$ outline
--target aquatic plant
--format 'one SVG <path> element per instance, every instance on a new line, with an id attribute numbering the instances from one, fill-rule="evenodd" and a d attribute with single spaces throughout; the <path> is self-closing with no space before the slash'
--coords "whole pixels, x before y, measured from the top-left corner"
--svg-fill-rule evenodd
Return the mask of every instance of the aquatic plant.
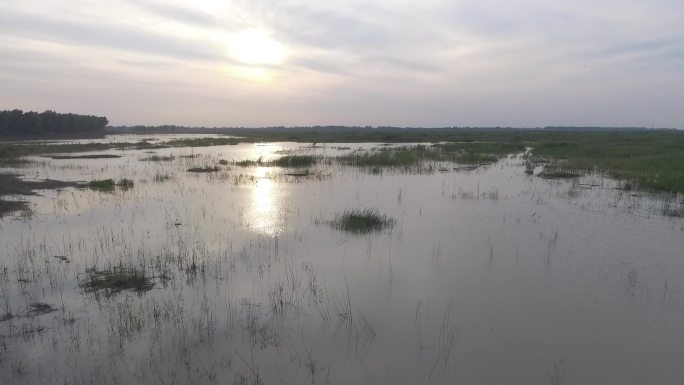
<path id="1" fill-rule="evenodd" d="M 350 209 L 339 214 L 331 221 L 329 223 L 334 229 L 352 233 L 362 234 L 380 231 L 394 226 L 395 220 L 385 215 L 381 214 L 380 215 L 376 209 Z"/>

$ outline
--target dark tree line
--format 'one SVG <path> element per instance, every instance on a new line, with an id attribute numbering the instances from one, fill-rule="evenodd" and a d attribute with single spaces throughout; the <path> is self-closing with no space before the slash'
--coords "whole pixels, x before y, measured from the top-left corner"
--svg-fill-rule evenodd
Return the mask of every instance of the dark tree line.
<path id="1" fill-rule="evenodd" d="M 29 138 L 52 137 L 99 137 L 104 135 L 105 131 L 105 127 L 108 123 L 107 118 L 88 115 L 81 115 L 69 113 L 65 114 L 55 112 L 49 110 L 41 113 L 35 112 L 24 112 L 20 109 L 0 111 L 0 138 Z"/>

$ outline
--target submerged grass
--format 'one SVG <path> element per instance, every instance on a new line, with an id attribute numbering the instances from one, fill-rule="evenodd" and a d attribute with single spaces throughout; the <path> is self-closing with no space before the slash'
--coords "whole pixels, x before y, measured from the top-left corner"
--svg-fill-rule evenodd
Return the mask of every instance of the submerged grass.
<path id="1" fill-rule="evenodd" d="M 49 156 L 49 158 L 58 160 L 79 159 L 110 159 L 121 158 L 121 155 L 107 154 L 89 154 L 87 155 L 72 155 L 74 156 L 66 155 L 57 155 Z"/>
<path id="2" fill-rule="evenodd" d="M 138 159 L 141 161 L 154 162 L 166 162 L 175 160 L 175 158 L 173 155 L 165 156 L 155 155 L 154 155 Z"/>
<path id="3" fill-rule="evenodd" d="M 215 166 L 204 166 L 200 167 L 194 167 L 187 169 L 187 172 L 200 173 L 208 173 L 217 172 L 221 169 L 220 168 Z"/>
<path id="4" fill-rule="evenodd" d="M 108 295 L 115 294 L 124 290 L 129 290 L 141 293 L 152 289 L 155 285 L 151 277 L 149 277 L 143 269 L 131 268 L 119 266 L 104 270 L 89 269 L 86 273 L 86 278 L 78 284 L 85 292 L 98 292 L 103 291 Z"/>
<path id="5" fill-rule="evenodd" d="M 242 160 L 233 162 L 234 165 L 242 167 L 251 167 L 255 166 L 268 167 L 295 168 L 301 168 L 310 167 L 316 164 L 320 159 L 320 157 L 309 155 L 286 155 L 272 161 L 264 162 L 261 157 L 256 160 Z"/>
<path id="6" fill-rule="evenodd" d="M 286 155 L 288 156 L 283 156 L 275 160 L 270 162 L 271 165 L 279 167 L 309 167 L 314 165 L 318 162 L 318 157 L 309 155 Z"/>
<path id="7" fill-rule="evenodd" d="M 381 231 L 385 229 L 393 227 L 395 222 L 394 219 L 382 214 L 379 214 L 376 209 L 350 209 L 339 214 L 331 221 L 328 223 L 335 229 L 351 233 L 359 234 L 363 234 Z"/>
<path id="8" fill-rule="evenodd" d="M 94 180 L 87 183 L 86 187 L 97 191 L 108 192 L 113 192 L 117 186 L 118 187 L 125 191 L 134 187 L 134 182 L 129 179 L 124 178 L 117 181 L 115 181 L 112 179 Z"/>

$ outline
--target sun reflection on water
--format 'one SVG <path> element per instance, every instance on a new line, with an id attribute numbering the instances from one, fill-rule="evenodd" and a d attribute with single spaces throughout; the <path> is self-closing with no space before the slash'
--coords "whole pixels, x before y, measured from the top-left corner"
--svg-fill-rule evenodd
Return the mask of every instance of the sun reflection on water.
<path id="1" fill-rule="evenodd" d="M 284 208 L 282 204 L 282 191 L 274 180 L 267 175 L 273 169 L 266 167 L 258 167 L 255 171 L 255 175 L 258 179 L 252 188 L 250 196 L 250 204 L 248 214 L 249 226 L 255 231 L 271 236 L 275 236 L 282 232 L 284 223 Z"/>

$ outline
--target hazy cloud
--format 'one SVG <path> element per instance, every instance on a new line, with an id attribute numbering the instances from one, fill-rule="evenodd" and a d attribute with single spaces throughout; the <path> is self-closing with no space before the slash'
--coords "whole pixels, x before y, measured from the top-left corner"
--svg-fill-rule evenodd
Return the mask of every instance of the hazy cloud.
<path id="1" fill-rule="evenodd" d="M 466 125 L 537 126 L 551 124 L 655 125 L 684 127 L 684 114 L 676 101 L 684 98 L 684 3 L 671 0 L 639 1 L 635 0 L 573 1 L 524 0 L 513 2 L 498 0 L 425 1 L 391 0 L 374 1 L 236 0 L 159 1 L 7 0 L 0 7 L 0 102 L 3 108 L 66 109 L 77 112 L 106 114 L 114 124 L 269 125 L 324 124 L 418 125 L 423 126 Z M 243 64 L 230 53 L 231 41 L 243 30 L 260 30 L 284 46 L 288 54 L 276 64 Z"/>

